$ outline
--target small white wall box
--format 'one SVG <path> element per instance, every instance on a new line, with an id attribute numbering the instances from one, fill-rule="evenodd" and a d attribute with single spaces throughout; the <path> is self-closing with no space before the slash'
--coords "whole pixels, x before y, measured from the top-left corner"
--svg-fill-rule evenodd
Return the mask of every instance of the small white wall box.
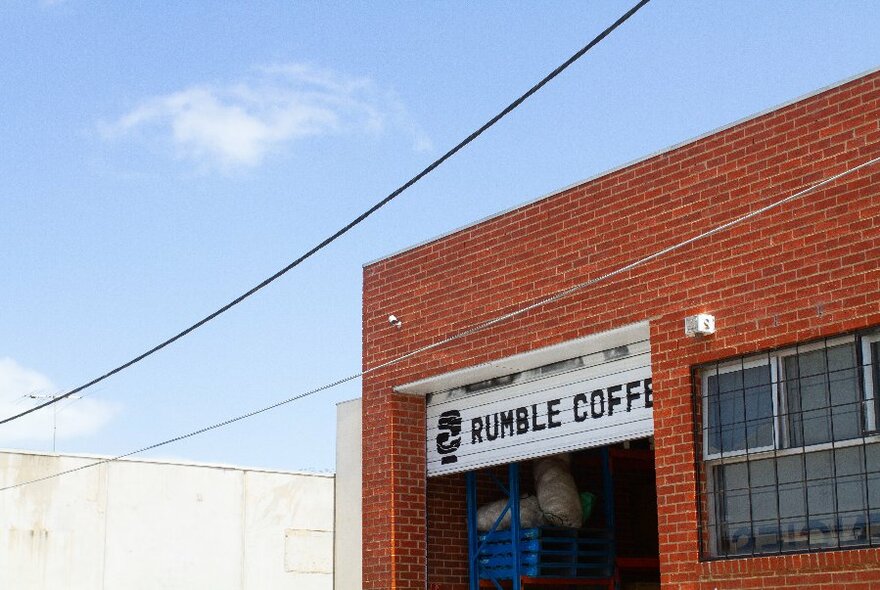
<path id="1" fill-rule="evenodd" d="M 698 314 L 693 316 L 689 316 L 685 318 L 685 335 L 689 337 L 695 337 L 698 335 L 710 335 L 715 333 L 715 317 L 710 314 Z"/>

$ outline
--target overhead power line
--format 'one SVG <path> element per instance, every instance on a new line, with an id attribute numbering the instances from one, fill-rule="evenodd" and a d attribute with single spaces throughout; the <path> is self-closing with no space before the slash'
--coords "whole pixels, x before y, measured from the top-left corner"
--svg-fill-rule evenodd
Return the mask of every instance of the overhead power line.
<path id="1" fill-rule="evenodd" d="M 584 55 L 651 0 L 641 0 L 582 48 L 501 111 L 459 143 L 406 182 L 341 228 L 284 267 L 249 290 L 190 326 L 152 348 L 96 378 L 71 390 L 64 394 L 0 421 L 0 425 L 7 423 L 58 402 L 101 382 L 110 377 L 134 365 L 191 333 L 269 285 L 336 240 L 408 189 L 493 126 Z"/>
<path id="2" fill-rule="evenodd" d="M 862 169 L 880 163 L 880 156 L 818 182 L 788 196 L 711 229 L 655 252 L 609 272 L 539 300 L 450 336 L 344 378 L 261 408 L 139 449 L 119 456 L 104 459 L 67 470 L 0 488 L 0 492 L 41 482 L 115 461 L 161 447 L 230 425 L 288 404 L 292 402 L 336 387 L 372 373 L 400 363 L 408 359 L 487 329 L 535 309 L 559 300 L 621 274 L 627 272 L 658 258 L 733 227 L 792 201 L 812 193 Z"/>

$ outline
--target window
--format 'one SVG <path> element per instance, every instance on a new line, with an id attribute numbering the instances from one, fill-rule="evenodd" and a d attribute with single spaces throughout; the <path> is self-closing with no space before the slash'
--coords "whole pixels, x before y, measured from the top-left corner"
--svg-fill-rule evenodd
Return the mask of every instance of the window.
<path id="1" fill-rule="evenodd" d="M 880 390 L 880 334 L 877 330 L 703 366 L 698 369 L 702 417 L 701 442 L 703 462 L 701 512 L 703 552 L 706 557 L 757 555 L 880 544 L 880 438 L 877 421 L 877 394 Z"/>

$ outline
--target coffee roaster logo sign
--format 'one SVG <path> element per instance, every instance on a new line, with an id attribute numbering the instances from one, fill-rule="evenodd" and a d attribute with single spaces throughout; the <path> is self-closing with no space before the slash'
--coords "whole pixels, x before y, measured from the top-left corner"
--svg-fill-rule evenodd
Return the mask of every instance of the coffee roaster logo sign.
<path id="1" fill-rule="evenodd" d="M 418 382 L 416 387 L 402 388 L 401 393 L 420 393 L 428 389 L 425 403 L 424 442 L 427 475 L 431 477 L 464 472 L 573 450 L 599 447 L 653 435 L 653 410 L 654 402 L 649 325 L 645 322 L 626 326 L 468 369 L 455 371 Z"/>
<path id="2" fill-rule="evenodd" d="M 455 453 L 461 445 L 461 429 L 462 419 L 459 410 L 450 410 L 442 413 L 438 418 L 437 423 L 438 433 L 436 437 L 436 447 L 437 451 L 441 456 L 441 464 L 445 465 L 457 462 L 457 457 Z"/>
<path id="3" fill-rule="evenodd" d="M 588 448 L 653 435 L 653 387 L 648 357 L 644 356 L 622 362 L 610 363 L 468 395 L 435 398 L 429 401 L 426 444 L 428 476 L 459 472 L 581 448 Z"/>

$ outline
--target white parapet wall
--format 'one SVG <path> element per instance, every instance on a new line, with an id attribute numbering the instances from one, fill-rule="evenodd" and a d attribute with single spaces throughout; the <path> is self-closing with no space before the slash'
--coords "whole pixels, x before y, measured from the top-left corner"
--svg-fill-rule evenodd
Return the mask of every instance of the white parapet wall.
<path id="1" fill-rule="evenodd" d="M 362 513 L 362 406 L 360 398 L 337 404 L 336 485 L 336 493 L 335 586 L 335 590 L 360 590 L 362 586 Z"/>
<path id="2" fill-rule="evenodd" d="M 108 463 L 31 485 L 0 492 L 0 588 L 7 590 L 203 590 L 332 590 L 333 581 L 334 477 L 330 475 L 256 470 L 232 467 L 131 460 Z M 93 463 L 97 458 L 0 451 L 0 488 Z"/>

